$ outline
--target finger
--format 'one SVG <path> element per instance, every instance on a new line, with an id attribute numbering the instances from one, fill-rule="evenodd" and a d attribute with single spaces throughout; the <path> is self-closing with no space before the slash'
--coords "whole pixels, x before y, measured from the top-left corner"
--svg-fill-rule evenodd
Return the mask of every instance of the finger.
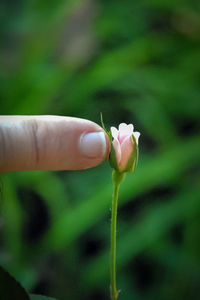
<path id="1" fill-rule="evenodd" d="M 26 170 L 75 170 L 91 168 L 99 164 L 108 156 L 109 150 L 109 142 L 107 136 L 99 125 L 88 120 L 70 117 L 52 116 L 0 116 L 0 171 L 3 172 Z"/>

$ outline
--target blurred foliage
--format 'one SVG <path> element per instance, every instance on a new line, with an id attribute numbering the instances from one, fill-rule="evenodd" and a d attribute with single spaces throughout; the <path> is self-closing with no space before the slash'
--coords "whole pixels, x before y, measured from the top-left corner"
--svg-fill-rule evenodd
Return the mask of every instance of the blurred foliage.
<path id="1" fill-rule="evenodd" d="M 48 1 L 36 0 L 5 1 L 0 2 L 0 34 L 1 38 L 0 55 L 0 72 L 1 114 L 56 114 L 87 118 L 100 124 L 100 111 L 103 115 L 106 127 L 122 122 L 131 123 L 141 132 L 139 165 L 136 171 L 128 176 L 121 189 L 118 218 L 118 228 L 117 277 L 121 300 L 145 300 L 200 299 L 200 217 L 199 156 L 200 150 L 199 127 L 200 31 L 200 2 L 184 0 L 114 1 L 97 0 L 93 1 L 63 0 Z M 112 188 L 110 167 L 105 163 L 94 169 L 76 172 L 24 172 L 1 175 L 0 256 L 0 264 L 19 280 L 23 286 L 32 293 L 45 294 L 60 299 L 109 299 L 109 248 L 110 212 Z"/>

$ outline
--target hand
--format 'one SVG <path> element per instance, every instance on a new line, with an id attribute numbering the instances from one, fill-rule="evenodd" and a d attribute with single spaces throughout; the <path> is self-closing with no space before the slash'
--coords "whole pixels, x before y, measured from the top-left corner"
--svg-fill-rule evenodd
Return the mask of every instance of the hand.
<path id="1" fill-rule="evenodd" d="M 88 120 L 70 117 L 52 116 L 0 116 L 0 172 L 39 170 L 75 170 L 91 168 L 101 163 L 109 155 L 109 139 L 100 126 Z"/>

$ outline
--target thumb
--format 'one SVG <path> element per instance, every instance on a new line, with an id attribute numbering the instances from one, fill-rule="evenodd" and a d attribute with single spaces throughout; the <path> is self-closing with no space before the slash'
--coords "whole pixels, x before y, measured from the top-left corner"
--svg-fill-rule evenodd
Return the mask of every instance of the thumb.
<path id="1" fill-rule="evenodd" d="M 107 136 L 100 126 L 88 120 L 70 117 L 52 116 L 0 116 L 0 172 L 35 170 L 77 170 L 90 168 L 99 164 L 108 156 L 109 150 L 109 141 Z"/>

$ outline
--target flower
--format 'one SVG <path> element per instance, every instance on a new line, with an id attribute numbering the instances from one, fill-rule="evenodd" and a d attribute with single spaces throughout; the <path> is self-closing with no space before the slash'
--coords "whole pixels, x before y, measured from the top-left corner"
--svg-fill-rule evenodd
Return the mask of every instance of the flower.
<path id="1" fill-rule="evenodd" d="M 111 167 L 121 173 L 125 172 L 129 172 L 133 171 L 136 167 L 138 158 L 138 141 L 140 134 L 139 132 L 134 132 L 134 126 L 131 124 L 127 125 L 126 123 L 121 123 L 119 126 L 119 131 L 116 127 L 111 127 L 111 132 L 113 140 L 112 141 L 111 146 L 111 150 L 109 159 Z"/>

